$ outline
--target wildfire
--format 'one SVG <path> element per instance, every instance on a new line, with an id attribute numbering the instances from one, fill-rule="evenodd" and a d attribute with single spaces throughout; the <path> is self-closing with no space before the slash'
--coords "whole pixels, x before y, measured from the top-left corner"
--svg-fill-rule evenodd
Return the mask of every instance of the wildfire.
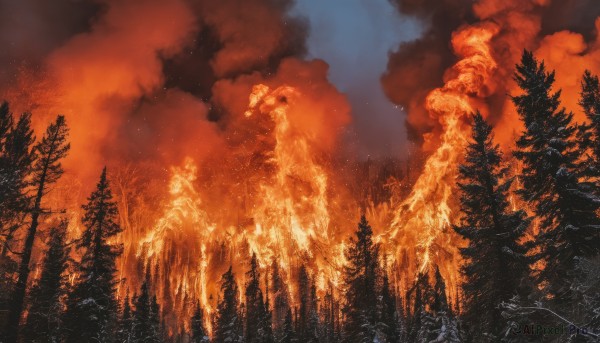
<path id="1" fill-rule="evenodd" d="M 33 110 L 35 128 L 44 128 L 48 114 L 64 113 L 71 128 L 73 150 L 65 162 L 67 173 L 51 196 L 51 208 L 66 208 L 71 239 L 80 237 L 80 205 L 101 164 L 107 164 L 115 189 L 123 232 L 117 239 L 125 248 L 119 263 L 119 295 L 137 292 L 145 275 L 149 275 L 167 322 L 174 327 L 189 319 L 197 300 L 204 306 L 208 326 L 216 307 L 220 277 L 230 264 L 242 286 L 249 256 L 255 252 L 264 276 L 275 259 L 284 273 L 293 303 L 296 272 L 301 264 L 306 265 L 320 292 L 339 289 L 341 267 L 345 264 L 344 249 L 362 210 L 370 221 L 396 289 L 407 291 L 417 274 L 437 265 L 447 282 L 449 298 L 453 298 L 459 286 L 460 247 L 464 244 L 451 228 L 458 216 L 455 179 L 469 133 L 469 115 L 478 110 L 494 117 L 497 135 L 509 140 L 519 122 L 505 95 L 511 88 L 512 58 L 533 47 L 559 71 L 568 109 L 576 109 L 579 78 L 585 66 L 600 72 L 600 37 L 589 43 L 584 35 L 563 31 L 541 39 L 541 7 L 550 5 L 550 0 L 477 0 L 472 5 L 462 1 L 415 1 L 398 6 L 419 12 L 418 6 L 469 6 L 476 23 L 459 27 L 452 35 L 451 46 L 457 60 L 443 75 L 444 86 L 434 89 L 425 70 L 443 58 L 428 35 L 412 48 L 425 50 L 418 69 L 403 65 L 399 74 L 391 74 L 389 86 L 403 93 L 393 100 L 409 109 L 407 122 L 424 138 L 423 152 L 429 154 L 415 181 L 397 180 L 387 183 L 392 197 L 376 204 L 354 183 L 359 177 L 358 158 L 337 146 L 350 120 L 349 100 L 328 81 L 328 66 L 323 60 L 303 61 L 304 45 L 292 46 L 306 28 L 288 17 L 288 1 L 273 6 L 273 1 L 220 1 L 146 0 L 125 2 L 105 1 L 87 30 L 66 39 L 42 60 L 40 70 L 19 71 L 17 85 L 0 85 L 16 112 Z M 209 81 L 168 69 L 181 62 L 177 58 L 196 51 L 191 65 L 210 70 Z M 201 33 L 218 41 L 210 47 L 199 49 L 195 36 Z M 334 164 L 345 159 L 347 171 Z M 48 224 L 57 218 L 48 215 Z"/>
<path id="2" fill-rule="evenodd" d="M 498 30 L 494 24 L 483 24 L 465 28 L 455 34 L 452 41 L 454 50 L 461 60 L 452 67 L 453 77 L 448 80 L 444 86 L 430 92 L 426 99 L 426 106 L 429 114 L 439 122 L 443 130 L 439 146 L 426 161 L 422 172 L 417 180 L 409 197 L 401 203 L 395 214 L 389 236 L 396 245 L 396 251 L 400 261 L 405 254 L 412 263 L 405 267 L 410 269 L 406 275 L 415 275 L 415 267 L 422 273 L 432 263 L 439 266 L 451 287 L 456 287 L 458 279 L 457 271 L 460 258 L 458 254 L 459 238 L 452 231 L 451 227 L 455 207 L 453 194 L 458 164 L 466 143 L 469 132 L 466 122 L 467 116 L 476 110 L 475 97 L 485 97 L 487 84 L 497 66 L 491 54 L 489 43 Z"/>
<path id="3" fill-rule="evenodd" d="M 337 268 L 330 268 L 331 264 L 342 260 L 343 245 L 329 240 L 328 171 L 316 161 L 309 139 L 291 125 L 288 111 L 302 95 L 299 90 L 289 86 L 283 86 L 273 89 L 261 84 L 255 86 L 249 97 L 249 106 L 244 116 L 249 120 L 256 116 L 268 116 L 274 125 L 272 133 L 275 144 L 266 161 L 273 173 L 268 177 L 261 178 L 252 188 L 257 189 L 256 202 L 244 213 L 235 215 L 251 218 L 236 225 L 217 225 L 219 214 L 211 211 L 214 207 L 202 200 L 202 195 L 197 189 L 197 165 L 190 157 L 185 160 L 183 166 L 172 168 L 169 186 L 169 198 L 160 217 L 149 231 L 142 237 L 137 239 L 136 256 L 157 282 L 157 291 L 161 299 L 168 299 L 166 308 L 180 313 L 188 311 L 196 300 L 200 301 L 209 314 L 214 311 L 214 297 L 217 293 L 219 279 L 214 271 L 231 264 L 243 274 L 245 257 L 256 252 L 261 267 L 266 269 L 274 258 L 286 273 L 291 285 L 292 268 L 298 265 L 302 258 L 317 259 L 316 278 L 321 289 L 326 289 L 328 281 L 338 283 Z M 214 257 L 214 253 L 223 253 L 217 247 L 226 244 L 228 258 Z M 328 246 L 328 250 L 317 251 L 319 246 Z"/>

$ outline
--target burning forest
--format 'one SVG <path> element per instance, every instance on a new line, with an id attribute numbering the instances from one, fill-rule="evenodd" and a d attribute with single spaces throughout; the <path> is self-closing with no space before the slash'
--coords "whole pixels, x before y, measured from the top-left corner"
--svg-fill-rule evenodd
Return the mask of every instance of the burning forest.
<path id="1" fill-rule="evenodd" d="M 597 342 L 600 338 L 600 4 L 595 0 L 411 0 L 342 1 L 282 0 L 0 0 L 0 239 L 0 342 L 246 342 L 250 343 L 419 342 Z M 344 51 L 350 44 L 367 51 L 367 33 L 390 44 L 382 49 L 385 62 L 355 63 Z M 355 35 L 336 36 L 336 28 L 358 26 L 362 17 L 373 20 Z M 400 30 L 379 27 L 387 20 L 400 22 Z M 322 11 L 327 14 L 325 22 L 312 16 Z M 401 123 L 402 133 L 393 132 L 394 123 Z"/>

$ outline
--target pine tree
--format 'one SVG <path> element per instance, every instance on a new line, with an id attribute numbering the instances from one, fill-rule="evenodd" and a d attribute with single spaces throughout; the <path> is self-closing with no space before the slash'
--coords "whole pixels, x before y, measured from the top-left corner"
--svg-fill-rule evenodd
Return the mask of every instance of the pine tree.
<path id="1" fill-rule="evenodd" d="M 337 332 L 336 331 L 336 301 L 334 297 L 333 290 L 333 286 L 330 284 L 326 292 L 322 306 L 320 308 L 320 316 L 321 320 L 320 335 L 319 341 L 325 343 L 332 343 L 336 341 Z"/>
<path id="2" fill-rule="evenodd" d="M 22 115 L 15 126 L 7 103 L 5 101 L 0 107 L 0 200 L 0 238 L 0 296 L 0 310 L 5 311 L 9 309 L 10 301 L 15 285 L 14 277 L 18 270 L 18 263 L 16 259 L 14 243 L 16 231 L 24 225 L 30 199 L 27 189 L 32 164 L 35 159 L 35 151 L 31 147 L 34 141 L 30 123 L 30 114 Z"/>
<path id="3" fill-rule="evenodd" d="M 221 286 L 221 298 L 218 304 L 217 309 L 213 343 L 235 343 L 242 342 L 243 334 L 241 317 L 239 311 L 239 294 L 238 287 L 235 281 L 234 275 L 231 266 L 226 273 L 222 275 Z"/>
<path id="4" fill-rule="evenodd" d="M 27 282 L 30 270 L 29 265 L 40 216 L 44 211 L 42 207 L 42 203 L 43 197 L 49 192 L 49 187 L 59 179 L 63 172 L 60 160 L 65 157 L 70 147 L 67 141 L 68 130 L 64 116 L 59 115 L 54 123 L 50 124 L 42 140 L 34 147 L 38 157 L 33 166 L 32 173 L 32 184 L 36 190 L 33 206 L 31 209 L 31 220 L 26 236 L 19 266 L 17 282 L 13 292 L 10 312 L 6 328 L 6 343 L 16 343 L 17 339 L 19 323 L 21 318 Z"/>
<path id="5" fill-rule="evenodd" d="M 149 320 L 151 325 L 150 339 L 146 340 L 145 342 L 153 343 L 154 342 L 161 342 L 163 337 L 162 327 L 161 323 L 160 306 L 156 295 L 151 296 L 150 309 L 150 316 Z"/>
<path id="6" fill-rule="evenodd" d="M 298 337 L 300 342 L 318 342 L 318 327 L 313 325 L 315 324 L 314 318 L 314 314 L 316 311 L 316 302 L 312 294 L 313 285 L 307 269 L 305 265 L 302 265 L 299 270 L 298 289 L 298 296 L 300 304 L 299 303 L 297 326 L 298 324 Z"/>
<path id="7" fill-rule="evenodd" d="M 246 305 L 245 326 L 245 342 L 250 343 L 256 343 L 263 342 L 264 336 L 266 314 L 264 301 L 259 281 L 260 279 L 260 273 L 256 254 L 253 254 L 250 263 L 250 270 L 246 273 L 248 282 L 247 281 L 245 292 Z"/>
<path id="8" fill-rule="evenodd" d="M 118 306 L 115 289 L 117 282 L 115 278 L 116 270 L 115 260 L 121 253 L 121 245 L 110 244 L 109 241 L 122 230 L 117 223 L 118 217 L 117 207 L 114 201 L 107 177 L 106 168 L 104 168 L 96 189 L 88 199 L 88 203 L 82 207 L 84 211 L 82 222 L 85 228 L 77 247 L 83 251 L 81 260 L 77 267 L 79 272 L 76 284 L 73 291 L 69 294 L 65 319 L 65 325 L 67 329 L 66 342 L 112 342 L 116 330 Z"/>
<path id="9" fill-rule="evenodd" d="M 294 327 L 294 326 L 291 309 L 289 307 L 288 309 L 285 318 L 283 326 L 282 333 L 280 339 L 276 342 L 281 343 L 293 343 L 298 342 L 296 333 Z"/>
<path id="10" fill-rule="evenodd" d="M 32 166 L 36 156 L 35 151 L 32 147 L 35 139 L 31 127 L 31 115 L 26 113 L 21 115 L 14 128 L 11 120 L 5 120 L 12 117 L 5 102 L 5 106 L 0 106 L 0 131 L 8 130 L 4 135 L 4 139 L 0 139 L 0 200 L 0 234 L 5 237 L 1 249 L 1 257 L 6 258 L 8 253 L 13 251 L 12 245 L 15 231 L 23 225 L 25 215 L 29 207 L 30 198 L 27 191 Z"/>
<path id="11" fill-rule="evenodd" d="M 518 191 L 524 200 L 532 204 L 535 213 L 540 220 L 540 233 L 537 239 L 545 265 L 539 276 L 539 281 L 548 297 L 557 308 L 572 313 L 579 302 L 577 279 L 582 277 L 575 272 L 577 259 L 596 257 L 600 251 L 600 221 L 597 214 L 600 204 L 600 199 L 593 195 L 593 188 L 581 181 L 577 173 L 577 164 L 581 159 L 581 154 L 574 139 L 575 126 L 571 123 L 573 115 L 560 108 L 560 91 L 551 94 L 554 78 L 554 72 L 547 72 L 543 62 L 538 63 L 531 53 L 526 51 L 514 77 L 524 94 L 512 98 L 518 112 L 525 125 L 525 130 L 517 142 L 517 150 L 514 155 L 523 162 L 523 169 L 520 177 L 523 187 Z"/>
<path id="12" fill-rule="evenodd" d="M 273 313 L 271 309 L 268 285 L 268 278 L 266 281 L 267 288 L 265 293 L 265 297 L 264 316 L 261 321 L 262 335 L 262 342 L 271 343 L 275 342 L 274 334 L 273 329 L 273 323 L 272 319 Z"/>
<path id="13" fill-rule="evenodd" d="M 198 302 L 195 309 L 193 317 L 192 317 L 190 326 L 191 328 L 191 342 L 196 343 L 209 343 L 208 332 L 205 327 L 204 320 L 204 314 L 199 302 Z"/>
<path id="14" fill-rule="evenodd" d="M 583 175 L 591 177 L 595 179 L 596 183 L 600 182 L 600 153 L 600 82 L 597 76 L 593 75 L 589 70 L 585 70 L 581 84 L 581 97 L 579 103 L 585 114 L 588 120 L 587 124 L 580 125 L 578 134 L 579 148 L 584 155 L 583 162 Z M 598 192 L 598 184 L 597 186 L 596 192 Z M 589 149 L 590 153 L 587 152 Z"/>
<path id="15" fill-rule="evenodd" d="M 67 267 L 69 252 L 65 242 L 67 222 L 63 221 L 56 227 L 52 228 L 50 232 L 49 247 L 43 262 L 41 274 L 40 278 L 30 291 L 28 315 L 23 332 L 25 341 L 34 343 L 37 342 L 56 342 L 60 341 L 61 330 L 61 319 L 63 310 L 62 299 L 66 292 L 67 283 L 65 272 Z"/>
<path id="16" fill-rule="evenodd" d="M 504 326 L 498 305 L 503 301 L 507 301 L 515 295 L 526 296 L 526 289 L 521 287 L 523 283 L 529 276 L 529 268 L 531 260 L 528 256 L 528 246 L 520 243 L 530 222 L 523 210 L 511 211 L 508 200 L 508 192 L 513 179 L 507 179 L 508 169 L 502 166 L 502 157 L 498 146 L 493 144 L 492 129 L 478 112 L 473 118 L 472 139 L 465 152 L 465 163 L 459 167 L 459 187 L 462 193 L 460 200 L 463 217 L 460 225 L 454 228 L 458 233 L 469 241 L 468 246 L 460 250 L 465 262 L 460 269 L 465 279 L 463 284 L 464 304 L 464 319 L 467 327 L 471 329 L 471 334 L 476 341 L 484 341 L 483 335 L 493 340 L 500 334 Z M 438 304 L 437 306 L 447 308 L 447 304 Z"/>
<path id="17" fill-rule="evenodd" d="M 436 342 L 457 343 L 462 342 L 461 336 L 458 328 L 458 324 L 448 304 L 445 281 L 442 277 L 438 267 L 436 265 L 435 272 L 435 282 L 433 290 L 434 292 L 433 297 L 432 312 L 434 313 L 436 328 L 433 332 L 436 336 L 434 341 Z"/>
<path id="18" fill-rule="evenodd" d="M 376 328 L 377 322 L 377 297 L 378 261 L 379 251 L 372 239 L 372 230 L 363 214 L 354 237 L 350 239 L 349 246 L 345 253 L 348 262 L 343 271 L 345 298 L 346 303 L 344 309 L 345 318 L 342 338 L 344 342 L 373 342 L 377 332 Z"/>
<path id="19" fill-rule="evenodd" d="M 145 280 L 142 285 L 140 290 L 140 294 L 134 301 L 135 309 L 133 313 L 133 342 L 146 343 L 160 342 L 160 321 L 158 315 L 158 307 L 155 297 L 151 296 L 150 291 L 150 277 L 147 273 Z"/>
<path id="20" fill-rule="evenodd" d="M 434 302 L 434 293 L 429 281 L 429 277 L 428 273 L 419 273 L 414 285 L 407 293 L 407 298 L 410 302 L 411 297 L 409 295 L 410 293 L 414 293 L 414 302 L 412 311 L 409 318 L 409 325 L 407 337 L 407 342 L 422 342 L 418 339 L 424 340 L 432 336 L 432 333 L 435 328 L 433 315 L 429 311 Z"/>
<path id="21" fill-rule="evenodd" d="M 288 289 L 282 277 L 279 265 L 274 258 L 271 268 L 271 289 L 273 293 L 274 303 L 273 308 L 273 320 L 274 336 L 276 340 L 282 339 L 284 325 L 288 310 L 290 310 Z"/>
<path id="22" fill-rule="evenodd" d="M 399 338 L 398 334 L 399 332 L 398 313 L 396 307 L 396 297 L 390 288 L 389 281 L 387 273 L 383 273 L 380 301 L 379 300 L 380 310 L 379 320 L 383 327 L 379 329 L 382 332 L 385 342 L 398 342 Z"/>
<path id="23" fill-rule="evenodd" d="M 133 317 L 129 295 L 127 291 L 123 304 L 123 308 L 121 316 L 119 320 L 119 324 L 116 341 L 119 343 L 134 343 L 133 334 L 133 329 L 134 325 L 133 321 Z"/>
<path id="24" fill-rule="evenodd" d="M 320 321 L 318 315 L 318 299 L 316 293 L 316 285 L 311 281 L 310 294 L 310 310 L 308 320 L 307 331 L 308 335 L 306 336 L 307 342 L 319 342 L 319 331 Z"/>

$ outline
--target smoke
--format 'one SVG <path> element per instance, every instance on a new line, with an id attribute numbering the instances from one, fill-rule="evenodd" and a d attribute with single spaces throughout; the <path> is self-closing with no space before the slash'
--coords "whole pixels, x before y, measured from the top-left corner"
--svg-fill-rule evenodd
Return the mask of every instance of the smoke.
<path id="1" fill-rule="evenodd" d="M 394 2 L 401 13 L 421 18 L 428 28 L 423 36 L 417 40 L 400 45 L 397 51 L 390 53 L 387 70 L 382 76 L 382 85 L 389 99 L 395 103 L 406 107 L 408 111 L 406 122 L 409 138 L 421 143 L 432 134 L 438 136 L 439 124 L 425 110 L 424 99 L 431 90 L 442 85 L 444 80 L 448 78 L 446 70 L 457 60 L 449 45 L 450 35 L 465 25 L 471 25 L 481 21 L 488 21 L 497 24 L 501 29 L 492 42 L 494 56 L 499 65 L 494 86 L 486 96 L 486 108 L 492 122 L 502 123 L 503 133 L 510 134 L 508 127 L 514 128 L 516 118 L 506 99 L 513 86 L 511 78 L 514 67 L 523 49 L 536 49 L 548 41 L 540 38 L 560 30 L 572 30 L 577 32 L 581 42 L 594 37 L 594 19 L 600 15 L 600 6 L 593 0 L 583 0 L 555 1 L 545 0 L 513 1 L 481 0 L 477 2 L 457 0 L 448 1 L 406 0 L 399 0 Z M 573 47 L 574 43 L 565 43 Z"/>
<path id="2" fill-rule="evenodd" d="M 282 58 L 303 56 L 305 50 L 306 22 L 302 19 L 289 16 L 288 12 L 293 4 L 291 0 L 214 1 L 162 0 L 125 0 L 75 1 L 61 0 L 50 5 L 41 0 L 12 1 L 0 0 L 0 43 L 3 47 L 0 58 L 4 68 L 0 76 L 0 90 L 17 111 L 33 111 L 38 133 L 58 113 L 64 113 L 71 128 L 72 151 L 66 162 L 67 170 L 72 171 L 83 180 L 94 177 L 101 164 L 131 159 L 153 160 L 159 163 L 179 163 L 183 155 L 190 154 L 199 159 L 213 146 L 218 145 L 219 128 L 224 126 L 220 105 L 215 104 L 212 99 L 213 86 L 220 80 L 231 80 L 258 72 L 266 78 L 276 71 Z"/>

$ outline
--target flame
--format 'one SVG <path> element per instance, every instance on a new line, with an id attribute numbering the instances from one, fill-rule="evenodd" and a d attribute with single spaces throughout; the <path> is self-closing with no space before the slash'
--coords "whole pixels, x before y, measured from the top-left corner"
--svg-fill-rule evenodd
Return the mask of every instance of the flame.
<path id="1" fill-rule="evenodd" d="M 192 158 L 186 158 L 182 167 L 171 167 L 168 201 L 164 204 L 162 213 L 150 230 L 140 237 L 126 239 L 137 241 L 135 252 L 136 260 L 143 260 L 144 270 L 149 270 L 155 281 L 160 299 L 170 299 L 170 309 L 176 313 L 187 313 L 193 308 L 188 305 L 200 301 L 210 317 L 215 309 L 215 297 L 218 291 L 219 272 L 229 263 L 237 270 L 242 284 L 246 257 L 253 253 L 257 255 L 261 268 L 266 269 L 273 259 L 277 260 L 291 284 L 294 268 L 303 257 L 318 260 L 315 274 L 320 289 L 324 290 L 327 286 L 326 280 L 337 283 L 339 279 L 337 268 L 329 268 L 332 263 L 343 262 L 343 245 L 330 241 L 329 226 L 330 221 L 328 197 L 328 170 L 315 159 L 315 152 L 306 134 L 295 129 L 290 123 L 289 110 L 302 95 L 298 89 L 288 86 L 282 86 L 272 89 L 264 84 L 255 85 L 249 97 L 249 106 L 244 116 L 248 121 L 258 116 L 265 116 L 274 124 L 272 132 L 275 143 L 265 162 L 273 173 L 259 179 L 256 185 L 251 186 L 257 190 L 255 203 L 244 213 L 235 215 L 251 219 L 239 221 L 237 225 L 217 224 L 224 222 L 209 204 L 202 200 L 202 193 L 198 191 L 198 167 Z M 216 247 L 227 244 L 228 258 L 215 257 Z M 327 246 L 331 248 L 326 251 L 317 252 L 316 246 Z M 130 289 L 136 289 L 136 282 L 132 282 Z M 125 262 L 121 269 L 128 268 Z"/>
<path id="2" fill-rule="evenodd" d="M 408 265 L 406 275 L 416 275 L 415 266 L 419 272 L 423 272 L 432 264 L 439 266 L 450 287 L 456 287 L 458 279 L 458 264 L 460 260 L 458 248 L 461 244 L 460 240 L 452 231 L 451 226 L 453 218 L 455 181 L 458 163 L 463 152 L 470 132 L 465 124 L 468 115 L 476 111 L 475 98 L 486 95 L 486 88 L 497 66 L 491 52 L 490 41 L 498 31 L 498 27 L 492 24 L 482 24 L 464 28 L 453 35 L 452 43 L 456 53 L 461 59 L 450 69 L 455 75 L 446 81 L 445 85 L 430 92 L 426 99 L 426 106 L 429 114 L 439 122 L 443 130 L 438 147 L 426 161 L 422 172 L 416 181 L 410 194 L 399 206 L 394 216 L 389 234 L 390 239 L 396 243 L 397 258 L 401 261 L 405 254 L 409 261 L 417 262 Z"/>

